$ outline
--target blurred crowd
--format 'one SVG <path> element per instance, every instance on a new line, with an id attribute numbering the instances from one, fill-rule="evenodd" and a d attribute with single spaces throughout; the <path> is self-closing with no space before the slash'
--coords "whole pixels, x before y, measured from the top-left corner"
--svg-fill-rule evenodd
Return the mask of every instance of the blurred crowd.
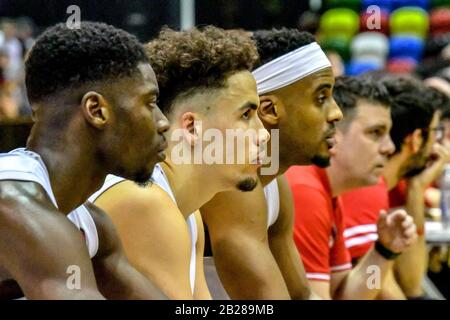
<path id="1" fill-rule="evenodd" d="M 30 116 L 31 112 L 26 96 L 24 80 L 24 59 L 28 51 L 34 43 L 34 24 L 30 19 L 25 17 L 16 19 L 1 19 L 0 24 L 0 121 Z"/>

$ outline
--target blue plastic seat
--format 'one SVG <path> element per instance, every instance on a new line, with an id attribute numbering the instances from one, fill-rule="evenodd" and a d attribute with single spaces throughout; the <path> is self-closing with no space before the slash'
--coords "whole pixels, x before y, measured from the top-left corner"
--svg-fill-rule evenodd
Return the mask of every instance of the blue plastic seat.
<path id="1" fill-rule="evenodd" d="M 389 57 L 392 59 L 397 59 L 410 58 L 418 62 L 421 60 L 423 53 L 425 44 L 423 40 L 419 38 L 410 36 L 395 36 L 390 39 L 390 52 Z"/>
<path id="2" fill-rule="evenodd" d="M 357 76 L 367 72 L 374 71 L 382 69 L 380 66 L 374 63 L 363 61 L 356 61 L 352 60 L 346 67 L 346 75 L 353 76 Z"/>
<path id="3" fill-rule="evenodd" d="M 392 0 L 392 8 L 393 10 L 404 7 L 419 7 L 425 10 L 428 10 L 429 6 L 429 0 Z"/>
<path id="4" fill-rule="evenodd" d="M 392 10 L 392 0 L 364 0 L 362 1 L 361 10 L 365 12 L 366 12 L 367 8 L 374 5 L 380 7 L 380 9 L 384 11 L 391 12 Z"/>

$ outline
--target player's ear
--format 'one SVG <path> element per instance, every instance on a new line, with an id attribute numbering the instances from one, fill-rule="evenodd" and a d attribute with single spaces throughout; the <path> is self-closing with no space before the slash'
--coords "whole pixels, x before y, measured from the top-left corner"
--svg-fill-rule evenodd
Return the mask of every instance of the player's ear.
<path id="1" fill-rule="evenodd" d="M 200 141 L 202 132 L 201 123 L 197 116 L 197 114 L 192 112 L 185 112 L 181 117 L 181 128 L 183 129 L 184 135 L 183 135 L 185 139 L 188 143 L 189 145 L 194 146 Z"/>
<path id="2" fill-rule="evenodd" d="M 103 129 L 107 124 L 110 119 L 112 113 L 111 110 L 111 106 L 102 95 L 96 92 L 92 91 L 85 94 L 82 98 L 80 108 L 81 106 L 83 116 L 90 125 L 98 129 Z"/>
<path id="3" fill-rule="evenodd" d="M 280 99 L 279 99 L 274 95 L 261 95 L 260 98 L 260 104 L 258 110 L 258 115 L 261 120 L 262 121 L 270 126 L 275 126 L 278 124 L 281 110 L 284 107 Z"/>

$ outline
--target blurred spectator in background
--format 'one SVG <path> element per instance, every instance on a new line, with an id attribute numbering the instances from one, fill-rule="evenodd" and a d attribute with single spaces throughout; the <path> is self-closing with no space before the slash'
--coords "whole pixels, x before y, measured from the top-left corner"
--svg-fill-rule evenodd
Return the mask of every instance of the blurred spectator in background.
<path id="1" fill-rule="evenodd" d="M 22 18 L 17 19 L 17 35 L 18 39 L 21 43 L 23 52 L 23 59 L 26 55 L 26 54 L 31 48 L 35 41 L 34 37 L 35 27 L 33 22 L 30 18 L 24 17 L 20 17 Z"/>
<path id="2" fill-rule="evenodd" d="M 13 93 L 15 89 L 15 83 L 6 79 L 5 72 L 9 68 L 10 62 L 9 55 L 5 49 L 0 49 L 0 120 L 14 118 L 18 116 L 18 107 L 17 103 L 13 97 Z"/>
<path id="3" fill-rule="evenodd" d="M 308 10 L 301 14 L 299 18 L 297 26 L 300 31 L 306 31 L 314 35 L 316 35 L 317 32 L 319 28 L 320 20 L 320 16 L 318 13 L 311 11 Z"/>
<path id="4" fill-rule="evenodd" d="M 23 17 L 16 20 L 5 18 L 1 20 L 0 25 L 0 116 L 0 120 L 17 118 L 23 116 L 28 116 L 32 113 L 27 101 L 24 77 L 24 57 L 33 44 L 34 23 L 28 18 Z"/>
<path id="5" fill-rule="evenodd" d="M 21 75 L 20 74 L 23 68 L 23 52 L 21 43 L 17 37 L 17 29 L 15 21 L 8 19 L 4 19 L 1 23 L 1 29 L 3 32 L 3 44 L 0 44 L 6 51 L 9 57 L 9 64 L 5 72 L 5 76 L 7 80 L 14 81 L 18 81 Z"/>

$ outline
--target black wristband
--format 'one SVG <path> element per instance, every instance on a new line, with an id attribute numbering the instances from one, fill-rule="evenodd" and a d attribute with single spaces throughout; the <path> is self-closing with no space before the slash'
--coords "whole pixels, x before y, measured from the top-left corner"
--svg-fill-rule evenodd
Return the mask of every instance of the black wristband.
<path id="1" fill-rule="evenodd" d="M 397 258 L 401 253 L 395 253 L 388 249 L 378 240 L 375 243 L 375 250 L 383 257 L 388 260 L 393 260 Z"/>

